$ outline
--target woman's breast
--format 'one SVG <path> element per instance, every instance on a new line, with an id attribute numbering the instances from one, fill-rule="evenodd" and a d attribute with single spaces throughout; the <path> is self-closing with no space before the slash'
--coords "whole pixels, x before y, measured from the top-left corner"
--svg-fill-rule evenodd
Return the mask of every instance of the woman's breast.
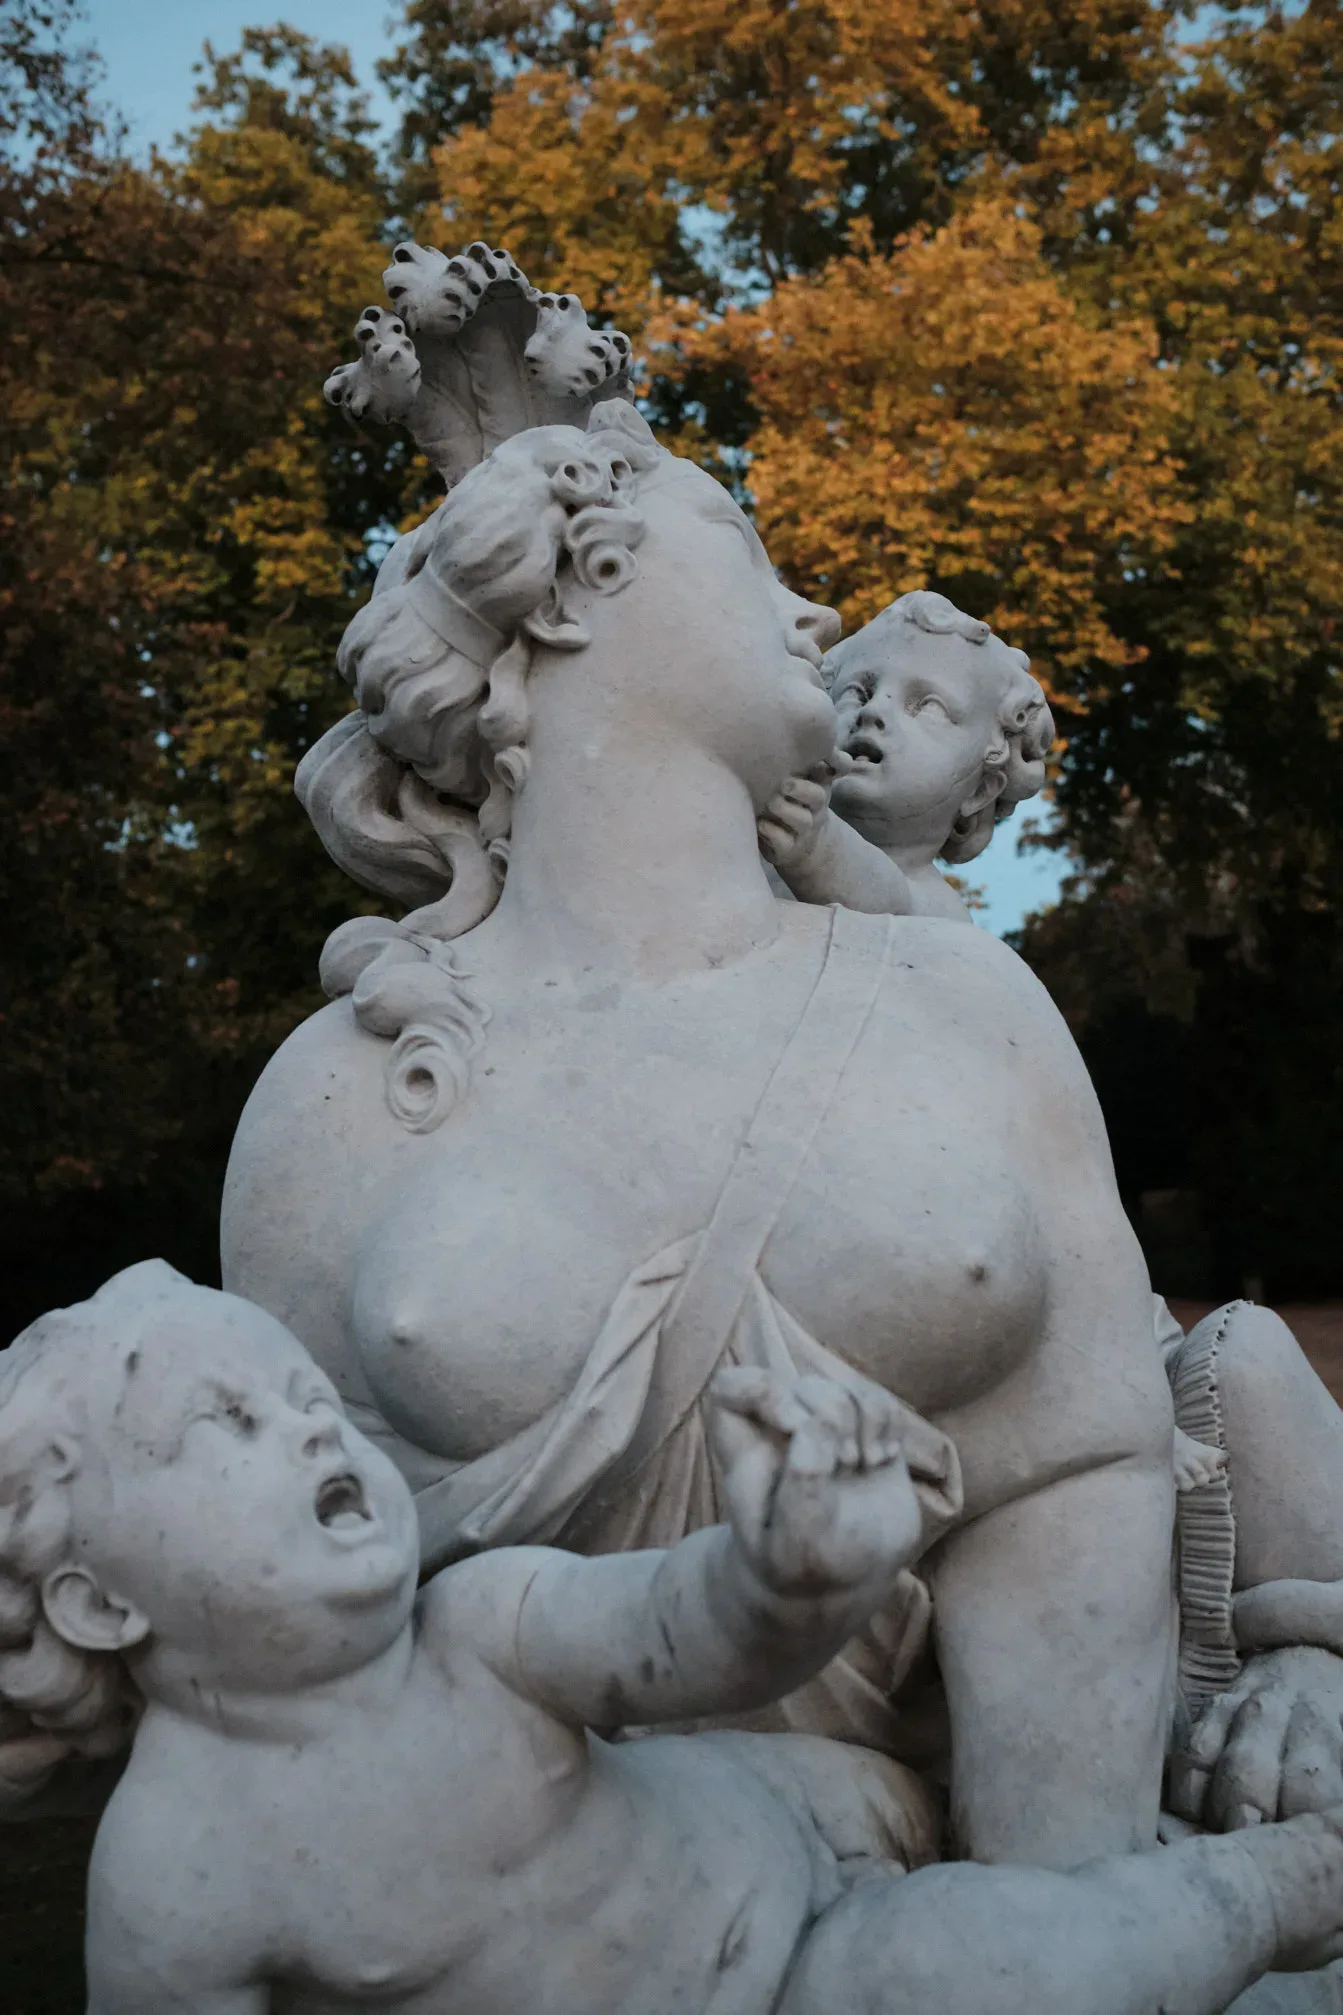
<path id="1" fill-rule="evenodd" d="M 625 1279 L 636 1264 L 678 1236 L 665 1199 L 659 1211 L 643 1193 L 639 1169 L 608 1168 L 605 1177 L 533 1142 L 518 1141 L 490 1174 L 454 1155 L 408 1190 L 362 1243 L 356 1271 L 353 1327 L 361 1365 L 374 1399 L 394 1429 L 431 1453 L 460 1461 L 480 1455 L 530 1424 L 571 1390 Z"/>
<path id="2" fill-rule="evenodd" d="M 450 1127 L 359 1245 L 352 1327 L 363 1370 L 377 1404 L 396 1431 L 440 1457 L 470 1460 L 527 1426 L 571 1390 L 623 1284 L 653 1254 L 707 1224 L 755 1100 L 748 1083 L 735 1097 L 701 1070 L 701 1090 L 649 1102 L 647 1082 L 604 1101 L 604 1123 L 557 1082 L 545 1129 L 511 1128 L 498 1114 Z M 924 1413 L 937 1413 L 993 1388 L 1021 1362 L 1039 1331 L 1044 1287 L 1040 1242 L 1028 1197 L 1004 1153 L 984 1143 L 984 1103 L 962 1073 L 896 1097 L 867 1078 L 843 1086 L 765 1251 L 760 1271 L 773 1294 L 815 1338 Z"/>
<path id="3" fill-rule="evenodd" d="M 1043 1245 L 1030 1193 L 998 1143 L 986 1140 L 950 1082 L 942 1086 L 936 1116 L 905 1109 L 894 1122 L 845 1090 L 765 1251 L 760 1272 L 772 1293 L 807 1330 L 847 1361 L 926 1416 L 937 1416 L 995 1389 L 1024 1361 L 1041 1335 L 1047 1288 Z"/>

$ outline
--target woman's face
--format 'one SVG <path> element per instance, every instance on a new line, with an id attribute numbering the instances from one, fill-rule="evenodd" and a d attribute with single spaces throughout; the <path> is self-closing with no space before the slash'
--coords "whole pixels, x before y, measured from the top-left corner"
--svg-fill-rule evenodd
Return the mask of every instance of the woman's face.
<path id="1" fill-rule="evenodd" d="M 721 484 L 690 463 L 676 459 L 642 480 L 637 505 L 648 527 L 637 552 L 637 575 L 618 595 L 588 604 L 595 636 L 607 637 L 638 686 L 633 696 L 644 732 L 688 735 L 737 772 L 760 810 L 788 776 L 806 773 L 834 751 L 837 719 L 820 674 L 822 653 L 839 634 L 835 613 L 805 601 L 779 584 L 755 530 Z"/>

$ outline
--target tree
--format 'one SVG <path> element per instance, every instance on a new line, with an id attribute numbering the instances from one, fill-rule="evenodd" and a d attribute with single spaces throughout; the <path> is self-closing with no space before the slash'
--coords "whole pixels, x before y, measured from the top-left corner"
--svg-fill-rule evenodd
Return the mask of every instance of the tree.
<path id="1" fill-rule="evenodd" d="M 1343 25 L 1332 4 L 1234 14 L 1191 53 L 1178 130 L 1104 288 L 1155 327 L 1163 371 L 1179 391 L 1173 442 L 1191 512 L 1163 568 L 1135 580 L 1121 602 L 1124 631 L 1145 653 L 1139 675 L 1094 695 L 1059 782 L 1060 802 L 1086 871 L 1062 911 L 1029 927 L 1022 946 L 1052 986 L 1065 989 L 1088 1056 L 1100 1060 L 1120 1023 L 1179 1056 L 1184 1126 L 1163 1155 L 1134 1173 L 1134 1187 L 1198 1189 L 1218 1248 L 1212 1280 L 1228 1289 L 1250 1275 L 1304 1293 L 1340 1286 L 1328 1201 L 1343 1129 L 1343 1090 L 1330 1031 L 1343 1007 L 1343 716 L 1336 625 L 1343 588 L 1339 280 L 1341 148 L 1337 116 Z M 1095 953 L 1123 917 L 1129 953 L 1123 977 Z"/>
<path id="2" fill-rule="evenodd" d="M 497 98 L 520 71 L 560 72 L 580 86 L 592 73 L 613 16 L 606 0 L 576 0 L 561 6 L 532 0 L 406 0 L 405 38 L 377 68 L 392 96 L 405 102 L 398 141 L 401 209 L 411 216 L 433 202 L 439 186 L 433 163 L 434 149 L 452 134 L 489 125 Z"/>
<path id="3" fill-rule="evenodd" d="M 699 0 L 411 0 L 384 74 L 404 113 L 392 158 L 381 159 L 348 57 L 283 28 L 248 30 L 236 52 L 208 53 L 197 122 L 180 157 L 135 168 L 98 112 L 64 0 L 13 0 L 0 44 L 0 285 L 15 342 L 0 363 L 6 477 L 0 713 L 16 820 L 4 870 L 17 963 L 1 1067 L 15 1126 L 0 1177 L 30 1307 L 66 1293 L 56 1229 L 82 1218 L 87 1283 L 152 1242 L 206 1272 L 221 1156 L 243 1091 L 264 1055 L 312 1000 L 316 946 L 353 899 L 293 810 L 288 784 L 299 754 L 345 703 L 330 666 L 386 536 L 430 501 L 428 474 L 400 439 L 323 409 L 318 388 L 398 234 L 504 241 L 536 280 L 573 287 L 649 352 L 644 398 L 668 437 L 735 485 L 791 577 L 859 618 L 916 580 L 942 587 L 1025 645 L 1059 702 L 1068 740 L 1055 787 L 1059 835 L 1079 866 L 1072 895 L 1022 943 L 1063 999 L 1107 1086 L 1163 1071 L 1173 1120 L 1125 1149 L 1128 1188 L 1201 1187 L 1229 1232 L 1224 1277 L 1260 1264 L 1302 1278 L 1303 1249 L 1269 1226 L 1293 1221 L 1289 1134 L 1317 1157 L 1324 1082 L 1315 1009 L 1338 973 L 1338 171 L 1338 7 L 1200 10 L 1196 43 L 1175 0 L 753 0 L 726 13 Z M 1228 1081 L 1244 1091 L 1235 1128 L 1216 1106 Z M 1275 1169 L 1272 1212 L 1255 1169 Z M 1121 1136 L 1124 1092 L 1106 1091 Z"/>
<path id="4" fill-rule="evenodd" d="M 859 615 L 918 578 L 958 595 L 1028 646 L 1066 712 L 1067 750 L 1056 784 L 1057 834 L 1083 867 L 1064 913 L 1030 930 L 1022 947 L 1068 995 L 1085 1041 L 1117 1007 L 1107 934 L 1122 913 L 1131 955 L 1123 1015 L 1155 1030 L 1143 1002 L 1179 1002 L 1180 1054 L 1225 1055 L 1238 999 L 1266 1047 L 1261 1063 L 1230 1062 L 1298 1115 L 1299 1168 L 1318 1161 L 1322 1085 L 1314 1010 L 1292 1018 L 1293 972 L 1333 999 L 1339 875 L 1338 477 L 1339 11 L 1333 2 L 1202 13 L 1193 43 L 1176 8 L 1138 4 L 847 7 L 844 0 L 748 5 L 724 22 L 700 0 L 648 0 L 610 19 L 578 65 L 542 40 L 494 69 L 471 122 L 444 125 L 435 158 L 448 217 L 504 233 L 551 278 L 580 273 L 600 306 L 655 341 L 650 403 L 674 435 L 736 484 L 792 577 Z M 1258 1131 L 1219 1124 L 1216 1084 L 1189 1064 L 1185 1131 L 1164 1179 L 1200 1184 L 1226 1234 L 1218 1280 L 1233 1286 L 1273 1248 L 1278 1278 L 1305 1277 L 1307 1241 L 1254 1230 Z M 1268 950 L 1285 982 L 1266 1022 Z M 1292 1155 L 1272 1150 L 1279 1193 Z M 421 100 L 421 159 L 433 123 Z M 443 12 L 421 0 L 422 30 Z"/>
<path id="5" fill-rule="evenodd" d="M 494 199 L 506 207 L 524 191 L 534 164 L 500 144 L 532 94 L 564 104 L 574 154 L 584 159 L 591 118 L 601 160 L 605 120 L 623 113 L 630 159 L 644 157 L 653 195 L 705 206 L 721 221 L 720 285 L 736 274 L 776 281 L 843 253 L 852 221 L 865 218 L 881 251 L 911 227 L 945 222 L 961 193 L 987 172 L 1016 175 L 1039 208 L 1061 203 L 1068 241 L 1113 231 L 1117 186 L 1142 180 L 1135 165 L 1167 118 L 1162 86 L 1177 66 L 1170 35 L 1180 9 L 1157 0 L 1009 0 L 974 8 L 939 0 L 754 0 L 727 11 L 704 0 L 639 0 L 616 11 L 596 0 L 561 8 L 536 0 L 410 0 L 407 41 L 381 70 L 406 105 L 399 154 L 416 177 L 417 201 L 429 199 L 425 163 L 437 163 L 436 191 L 452 202 L 463 161 L 482 174 L 480 228 L 491 235 Z M 653 162 L 642 120 L 659 128 L 660 163 Z"/>
<path id="6" fill-rule="evenodd" d="M 693 312 L 665 315 L 650 333 L 674 353 L 668 370 L 724 361 L 747 386 L 755 416 L 746 481 L 768 549 L 801 590 L 841 609 L 850 625 L 867 620 L 900 592 L 930 584 L 992 620 L 1003 635 L 1043 657 L 1062 704 L 1093 675 L 1122 676 L 1132 652 L 1110 621 L 1110 606 L 1123 579 L 1169 552 L 1188 515 L 1168 441 L 1177 415 L 1171 387 L 1154 369 L 1151 328 L 1138 321 L 1103 323 L 1063 287 L 1042 256 L 1039 229 L 999 203 L 964 207 L 942 230 L 911 234 L 883 257 L 860 232 L 855 250 L 808 276 L 784 280 L 764 303 L 709 320 Z"/>
<path id="7" fill-rule="evenodd" d="M 12 1117 L 1 1168 L 14 1318 L 92 1286 L 102 1272 L 156 1245 L 209 1276 L 222 1160 L 242 1096 L 274 1042 L 315 1002 L 315 957 L 325 931 L 350 909 L 347 890 L 291 808 L 295 755 L 346 706 L 331 673 L 337 639 L 366 588 L 379 537 L 422 498 L 426 472 L 397 440 L 367 438 L 321 405 L 321 380 L 385 259 L 376 239 L 386 208 L 343 56 L 282 33 L 247 37 L 240 56 L 215 63 L 202 94 L 206 111 L 183 161 L 134 168 L 96 117 L 86 77 L 61 41 L 62 14 L 32 9 L 49 112 L 42 154 L 26 149 L 17 113 L 4 165 L 0 281 L 10 325 L 26 333 L 4 356 L 3 729 L 12 821 L 3 870 L 14 980 L 4 1001 L 3 1098 Z"/>

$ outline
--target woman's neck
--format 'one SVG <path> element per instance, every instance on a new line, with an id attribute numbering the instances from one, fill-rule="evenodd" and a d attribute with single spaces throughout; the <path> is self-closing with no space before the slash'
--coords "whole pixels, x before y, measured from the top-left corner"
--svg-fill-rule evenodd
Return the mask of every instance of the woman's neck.
<path id="1" fill-rule="evenodd" d="M 676 747 L 614 728 L 609 721 L 574 719 L 589 709 L 567 707 L 533 721 L 530 775 L 515 809 L 508 875 L 500 903 L 479 934 L 494 956 L 515 956 L 531 976 L 661 980 L 731 962 L 778 936 L 778 909 L 759 860 L 753 805 L 743 782 L 725 765 L 686 743 Z"/>

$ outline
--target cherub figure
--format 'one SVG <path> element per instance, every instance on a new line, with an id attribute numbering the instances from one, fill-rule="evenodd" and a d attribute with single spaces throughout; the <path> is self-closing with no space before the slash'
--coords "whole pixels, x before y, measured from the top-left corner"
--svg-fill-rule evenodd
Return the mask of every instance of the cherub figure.
<path id="1" fill-rule="evenodd" d="M 773 1698 L 820 1668 L 955 1512 L 917 1473 L 955 1478 L 949 1443 L 875 1387 L 736 1370 L 719 1378 L 714 1433 L 731 1520 L 664 1551 L 584 1558 L 539 1548 L 505 1549 L 447 1568 L 417 1593 L 415 1510 L 397 1470 L 347 1422 L 331 1384 L 272 1317 L 148 1262 L 20 1338 L 0 1372 L 0 1556 L 7 1590 L 28 1602 L 29 1646 L 0 1657 L 0 1685 L 58 1725 L 80 1698 L 111 1708 L 129 1684 L 142 1709 L 132 1757 L 101 1824 L 91 1871 L 88 1948 L 91 2015 L 243 2015 L 372 2005 L 410 2015 L 668 2015 L 691 2008 L 712 2015 L 917 2015 L 934 2006 L 998 2015 L 1129 2015 L 1159 2005 L 1212 2015 L 1269 1965 L 1310 1959 L 1343 1924 L 1343 1817 L 1313 1817 L 1057 1873 L 951 1864 L 910 1874 L 859 1851 L 857 1874 L 835 1847 L 853 1751 L 793 1736 L 675 1735 L 609 1743 L 588 1730 L 738 1711 Z"/>
<path id="2" fill-rule="evenodd" d="M 861 630 L 831 649 L 823 664 L 841 726 L 832 789 L 819 777 L 792 780 L 767 808 L 760 823 L 762 849 L 797 898 L 873 912 L 968 918 L 966 904 L 935 866 L 938 859 L 959 866 L 984 851 L 999 818 L 1041 789 L 1054 726 L 1043 690 L 1030 674 L 1027 657 L 936 593 L 923 590 L 903 595 Z"/>

